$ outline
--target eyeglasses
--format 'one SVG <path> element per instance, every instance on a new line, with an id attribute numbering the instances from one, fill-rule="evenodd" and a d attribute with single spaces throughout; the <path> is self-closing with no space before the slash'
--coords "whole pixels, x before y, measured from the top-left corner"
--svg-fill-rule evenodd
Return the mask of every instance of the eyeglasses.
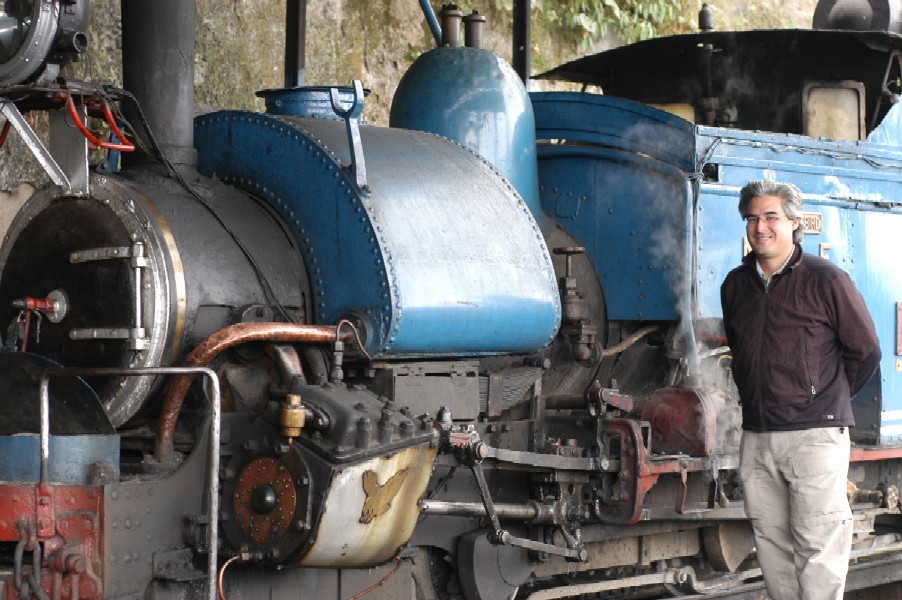
<path id="1" fill-rule="evenodd" d="M 757 225 L 759 221 L 763 220 L 767 224 L 773 224 L 785 218 L 788 219 L 790 218 L 781 215 L 773 214 L 767 214 L 762 217 L 756 216 L 748 216 L 744 218 L 747 226 L 752 226 Z"/>

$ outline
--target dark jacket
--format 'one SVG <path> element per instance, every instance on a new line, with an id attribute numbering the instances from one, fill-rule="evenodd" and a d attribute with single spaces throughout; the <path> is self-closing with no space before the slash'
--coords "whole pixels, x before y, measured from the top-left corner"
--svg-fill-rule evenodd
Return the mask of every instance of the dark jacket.
<path id="1" fill-rule="evenodd" d="M 725 329 L 733 357 L 732 368 L 742 403 L 743 429 L 757 432 L 797 430 L 819 427 L 854 426 L 851 399 L 868 381 L 877 370 L 881 356 L 874 324 L 861 295 L 848 275 L 830 261 L 803 252 L 798 244 L 784 272 L 773 277 L 767 290 L 757 272 L 755 254 L 749 254 L 740 266 L 729 273 L 720 289 Z"/>

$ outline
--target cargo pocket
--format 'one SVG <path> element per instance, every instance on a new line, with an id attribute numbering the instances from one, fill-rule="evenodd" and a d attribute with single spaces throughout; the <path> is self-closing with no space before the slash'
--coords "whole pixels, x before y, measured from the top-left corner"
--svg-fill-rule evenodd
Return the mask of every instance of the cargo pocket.
<path id="1" fill-rule="evenodd" d="M 816 530 L 820 528 L 830 528 L 838 524 L 852 519 L 852 514 L 848 506 L 846 510 L 840 510 L 819 514 L 813 514 L 794 516 L 792 518 L 793 526 L 804 529 L 812 530 Z"/>
<path id="2" fill-rule="evenodd" d="M 851 517 L 846 491 L 849 455 L 848 436 L 837 428 L 818 428 L 800 432 L 795 451 L 790 458 L 791 474 L 787 473 L 790 486 L 792 521 L 800 526 L 810 527 L 837 522 Z"/>

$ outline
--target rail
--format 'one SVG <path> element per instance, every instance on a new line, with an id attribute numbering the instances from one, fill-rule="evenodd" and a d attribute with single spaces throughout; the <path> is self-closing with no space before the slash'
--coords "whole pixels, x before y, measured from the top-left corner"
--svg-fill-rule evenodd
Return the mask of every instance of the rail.
<path id="1" fill-rule="evenodd" d="M 202 375 L 208 379 L 211 390 L 210 397 L 212 412 L 209 445 L 210 457 L 208 479 L 210 494 L 209 504 L 208 555 L 207 600 L 217 600 L 217 562 L 219 495 L 219 477 L 221 424 L 220 383 L 216 373 L 207 367 L 156 367 L 134 368 L 74 368 L 52 367 L 43 370 L 40 381 L 40 450 L 41 454 L 40 475 L 40 486 L 46 486 L 49 482 L 49 378 L 60 376 L 135 376 L 158 375 Z"/>

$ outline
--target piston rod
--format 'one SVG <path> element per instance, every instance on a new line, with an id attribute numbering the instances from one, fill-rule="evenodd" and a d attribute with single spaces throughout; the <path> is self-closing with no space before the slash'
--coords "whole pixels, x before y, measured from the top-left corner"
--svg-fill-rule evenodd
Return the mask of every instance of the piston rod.
<path id="1" fill-rule="evenodd" d="M 429 500 L 422 500 L 420 504 L 422 514 L 427 515 L 459 516 L 464 517 L 485 517 L 487 513 L 484 505 L 479 502 L 452 502 Z M 494 503 L 495 512 L 499 519 L 520 520 L 533 520 L 540 516 L 543 512 L 538 506 L 507 503 Z"/>

